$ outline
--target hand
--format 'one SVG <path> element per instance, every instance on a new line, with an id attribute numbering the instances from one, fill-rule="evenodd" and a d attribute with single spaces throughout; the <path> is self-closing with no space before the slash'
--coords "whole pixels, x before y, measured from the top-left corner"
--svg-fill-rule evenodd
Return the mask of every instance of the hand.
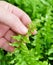
<path id="1" fill-rule="evenodd" d="M 4 50 L 12 52 L 14 49 L 14 47 L 10 46 L 9 43 L 15 41 L 10 37 L 16 35 L 16 33 L 19 34 L 23 34 L 23 35 L 27 33 L 28 29 L 27 28 L 27 23 L 28 25 L 31 21 L 31 20 L 27 14 L 20 9 L 6 2 L 2 1 L 0 1 L 0 48 L 3 48 Z"/>

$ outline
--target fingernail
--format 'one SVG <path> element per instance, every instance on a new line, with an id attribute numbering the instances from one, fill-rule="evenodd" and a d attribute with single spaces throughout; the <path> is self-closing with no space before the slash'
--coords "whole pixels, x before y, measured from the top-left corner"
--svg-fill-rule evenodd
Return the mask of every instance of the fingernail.
<path id="1" fill-rule="evenodd" d="M 29 30 L 25 27 L 24 27 L 21 29 L 22 33 L 22 34 L 26 34 L 28 31 Z"/>
<path id="2" fill-rule="evenodd" d="M 34 32 L 32 32 L 33 35 L 37 34 L 37 31 L 35 29 Z"/>

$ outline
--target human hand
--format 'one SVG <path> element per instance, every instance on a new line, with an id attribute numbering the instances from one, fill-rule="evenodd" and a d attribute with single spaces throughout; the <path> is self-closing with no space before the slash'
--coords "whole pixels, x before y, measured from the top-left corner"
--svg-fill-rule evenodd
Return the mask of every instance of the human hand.
<path id="1" fill-rule="evenodd" d="M 14 41 L 12 40 L 11 36 L 13 36 L 17 34 L 15 33 L 19 34 L 23 34 L 23 35 L 27 33 L 28 29 L 27 28 L 27 23 L 28 25 L 31 21 L 31 20 L 27 14 L 20 9 L 4 1 L 0 1 L 0 48 L 3 48 L 4 50 L 12 52 L 14 49 L 14 47 L 10 46 L 9 43 Z"/>
<path id="2" fill-rule="evenodd" d="M 20 34 L 25 35 L 28 31 L 27 25 L 30 23 L 31 23 L 31 19 L 30 18 L 25 12 L 18 8 L 13 5 L 10 4 L 4 1 L 0 1 L 0 48 L 3 48 L 4 50 L 12 52 L 14 49 L 15 48 L 11 46 L 8 44 L 15 41 L 10 37 L 18 34 Z"/>

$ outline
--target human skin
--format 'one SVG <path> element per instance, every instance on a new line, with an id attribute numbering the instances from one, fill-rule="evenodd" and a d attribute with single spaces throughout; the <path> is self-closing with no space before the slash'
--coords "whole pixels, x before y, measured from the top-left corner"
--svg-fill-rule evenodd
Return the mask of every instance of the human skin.
<path id="1" fill-rule="evenodd" d="M 7 51 L 12 52 L 14 49 L 14 47 L 10 46 L 9 43 L 12 43 L 14 41 L 11 37 L 15 35 L 20 34 L 25 35 L 28 31 L 27 25 L 31 23 L 31 19 L 30 18 L 25 12 L 11 4 L 8 3 L 4 1 L 0 1 L 0 48 L 2 48 Z"/>

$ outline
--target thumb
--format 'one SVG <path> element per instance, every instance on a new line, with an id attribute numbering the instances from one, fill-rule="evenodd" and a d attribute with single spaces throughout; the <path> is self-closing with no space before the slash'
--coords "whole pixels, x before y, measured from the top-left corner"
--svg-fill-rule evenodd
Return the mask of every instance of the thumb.
<path id="1" fill-rule="evenodd" d="M 29 31 L 28 30 L 20 20 L 18 17 L 13 14 L 9 12 L 8 12 L 2 8 L 0 6 L 0 22 L 1 22 L 11 27 L 11 29 L 17 33 L 21 34 L 25 34 Z"/>

